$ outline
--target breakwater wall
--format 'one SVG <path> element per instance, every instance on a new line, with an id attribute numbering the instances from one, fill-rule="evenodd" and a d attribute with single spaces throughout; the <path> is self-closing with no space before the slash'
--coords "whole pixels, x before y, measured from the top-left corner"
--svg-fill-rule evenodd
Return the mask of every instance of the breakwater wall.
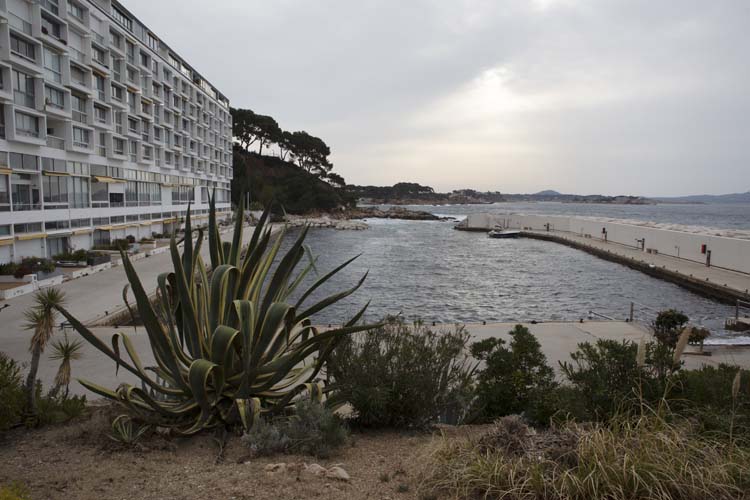
<path id="1" fill-rule="evenodd" d="M 489 230 L 499 226 L 505 228 L 556 233 L 564 233 L 598 241 L 622 245 L 648 253 L 664 255 L 702 264 L 709 263 L 713 267 L 750 274 L 750 240 L 720 236 L 682 232 L 660 228 L 566 216 L 473 214 L 468 216 L 462 229 L 471 230 Z"/>

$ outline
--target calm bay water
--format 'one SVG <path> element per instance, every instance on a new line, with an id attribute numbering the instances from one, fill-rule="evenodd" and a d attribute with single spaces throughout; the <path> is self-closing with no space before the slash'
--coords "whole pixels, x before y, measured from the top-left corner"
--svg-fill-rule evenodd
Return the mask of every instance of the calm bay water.
<path id="1" fill-rule="evenodd" d="M 733 314 L 733 308 L 703 298 L 674 285 L 651 277 L 625 267 L 555 243 L 532 240 L 492 240 L 484 234 L 455 231 L 451 222 L 368 220 L 371 229 L 361 231 L 311 230 L 307 242 L 318 257 L 317 269 L 323 274 L 353 255 L 363 255 L 314 295 L 319 298 L 352 285 L 369 269 L 367 281 L 355 295 L 321 313 L 315 318 L 318 323 L 340 323 L 370 299 L 369 318 L 376 319 L 388 314 L 401 314 L 404 318 L 451 323 L 455 322 L 576 320 L 587 317 L 590 311 L 619 319 L 627 318 L 631 300 L 657 311 L 672 307 L 685 311 L 693 322 L 710 327 L 721 341 L 731 341 L 736 335 L 721 331 L 724 319 Z M 458 206 L 418 207 L 423 210 L 460 217 L 472 212 L 505 211 L 601 216 L 750 230 L 750 206 L 718 205 L 622 206 L 555 204 L 504 204 L 489 206 Z M 654 314 L 648 309 L 640 309 L 640 318 L 646 320 Z"/>

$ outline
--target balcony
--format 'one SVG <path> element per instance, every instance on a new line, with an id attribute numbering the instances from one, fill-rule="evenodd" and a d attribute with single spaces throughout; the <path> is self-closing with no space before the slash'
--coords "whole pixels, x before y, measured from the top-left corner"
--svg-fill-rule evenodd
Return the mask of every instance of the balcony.
<path id="1" fill-rule="evenodd" d="M 20 203 L 13 202 L 13 211 L 19 212 L 20 211 L 28 211 L 41 210 L 41 203 Z"/>
<path id="2" fill-rule="evenodd" d="M 40 6 L 48 11 L 53 14 L 59 17 L 59 6 L 56 1 L 48 0 L 40 0 Z"/>
<path id="3" fill-rule="evenodd" d="M 73 121 L 80 123 L 87 124 L 88 122 L 87 114 L 84 112 L 77 110 L 73 110 L 72 113 L 72 117 Z"/>
<path id="4" fill-rule="evenodd" d="M 85 54 L 79 50 L 73 47 L 68 47 L 70 56 L 70 59 L 77 62 L 85 64 Z"/>
<path id="5" fill-rule="evenodd" d="M 50 135 L 47 135 L 46 140 L 47 146 L 51 148 L 65 150 L 65 139 Z"/>

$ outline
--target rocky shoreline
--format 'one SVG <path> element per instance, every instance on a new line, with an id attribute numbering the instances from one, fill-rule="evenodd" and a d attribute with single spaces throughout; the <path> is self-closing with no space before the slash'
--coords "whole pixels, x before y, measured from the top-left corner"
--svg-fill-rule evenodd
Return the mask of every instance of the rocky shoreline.
<path id="1" fill-rule="evenodd" d="M 455 219 L 448 217 L 440 217 L 428 212 L 410 210 L 400 207 L 392 207 L 387 210 L 382 210 L 375 207 L 361 207 L 331 214 L 287 215 L 283 221 L 290 227 L 302 227 L 307 225 L 317 228 L 327 228 L 341 230 L 366 230 L 369 226 L 361 220 L 374 218 L 426 221 L 451 221 Z"/>

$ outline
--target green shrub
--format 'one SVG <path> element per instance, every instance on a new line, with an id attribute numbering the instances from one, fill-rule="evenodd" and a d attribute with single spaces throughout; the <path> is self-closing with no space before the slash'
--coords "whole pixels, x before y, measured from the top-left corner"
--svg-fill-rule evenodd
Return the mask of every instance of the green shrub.
<path id="1" fill-rule="evenodd" d="M 288 417 L 283 417 L 270 421 L 262 419 L 247 432 L 243 436 L 242 440 L 251 450 L 255 455 L 261 456 L 279 453 L 298 453 L 326 458 L 336 449 L 345 444 L 348 438 L 348 433 L 343 421 L 328 408 L 318 402 L 305 398 L 295 404 L 294 414 Z"/>
<path id="2" fill-rule="evenodd" d="M 296 404 L 294 415 L 289 418 L 285 430 L 289 440 L 289 449 L 294 452 L 321 457 L 328 457 L 333 450 L 345 444 L 348 438 L 348 432 L 340 417 L 336 415 L 328 408 L 313 400 L 306 398 Z"/>
<path id="3" fill-rule="evenodd" d="M 0 486 L 0 500 L 29 500 L 30 496 L 27 488 L 21 484 L 16 482 L 9 485 Z"/>
<path id="4" fill-rule="evenodd" d="M 64 423 L 80 416 L 86 411 L 86 396 L 72 396 L 68 397 L 64 395 L 43 395 L 41 382 L 37 382 L 36 394 L 37 400 L 37 419 L 35 424 L 41 426 Z"/>
<path id="5" fill-rule="evenodd" d="M 656 339 L 669 347 L 674 348 L 682 330 L 689 320 L 688 316 L 681 312 L 674 309 L 669 309 L 658 313 L 657 317 L 652 325 Z"/>
<path id="6" fill-rule="evenodd" d="M 19 422 L 24 408 L 24 398 L 22 374 L 20 366 L 13 360 L 0 351 L 0 432 L 4 431 L 8 429 Z"/>
<path id="7" fill-rule="evenodd" d="M 15 275 L 18 270 L 20 266 L 18 263 L 10 263 L 0 264 L 0 275 L 8 276 Z"/>
<path id="8" fill-rule="evenodd" d="M 33 274 L 41 272 L 50 273 L 55 270 L 55 263 L 50 259 L 34 257 L 26 257 L 18 264 L 8 264 L 7 271 L 14 270 L 13 275 L 19 279 L 28 274 Z"/>
<path id="9" fill-rule="evenodd" d="M 67 251 L 60 254 L 54 256 L 53 259 L 55 261 L 71 261 L 75 262 L 86 261 L 88 257 L 88 252 L 83 249 L 72 251 Z"/>
<path id="10" fill-rule="evenodd" d="M 471 352 L 473 357 L 483 362 L 483 369 L 478 373 L 476 391 L 480 416 L 485 422 L 505 415 L 526 413 L 535 422 L 546 423 L 554 411 L 547 396 L 556 386 L 553 369 L 547 365 L 546 357 L 541 351 L 540 344 L 527 328 L 517 325 L 510 333 L 512 338 L 507 347 L 505 341 L 495 338 L 486 339 L 471 345 Z"/>
<path id="11" fill-rule="evenodd" d="M 470 406 L 472 397 L 470 389 L 472 370 L 466 351 L 469 336 L 463 327 L 457 326 L 454 330 L 434 332 L 419 321 L 410 326 L 398 320 L 389 320 L 383 327 L 358 334 L 344 340 L 335 350 L 329 362 L 328 369 L 339 399 L 352 404 L 357 424 L 369 427 L 420 428 L 442 419 L 461 420 L 463 411 Z"/>
<path id="12" fill-rule="evenodd" d="M 270 422 L 265 418 L 261 417 L 256 422 L 249 431 L 244 434 L 242 438 L 243 443 L 250 449 L 253 455 L 258 456 L 268 456 L 286 452 L 289 447 L 289 438 L 282 430 L 281 425 Z"/>
<path id="13" fill-rule="evenodd" d="M 561 362 L 560 367 L 563 374 L 578 393 L 578 398 L 586 410 L 581 414 L 581 404 L 576 404 L 574 408 L 559 408 L 564 412 L 575 414 L 579 419 L 605 421 L 619 411 L 625 411 L 631 406 L 641 401 L 654 402 L 664 395 L 666 379 L 676 368 L 672 360 L 672 350 L 661 343 L 649 343 L 643 345 L 643 363 L 639 366 L 638 356 L 639 346 L 631 342 L 600 339 L 594 344 L 586 342 L 579 345 L 577 351 L 571 353 L 572 363 Z M 576 397 L 567 399 L 575 401 Z"/>

